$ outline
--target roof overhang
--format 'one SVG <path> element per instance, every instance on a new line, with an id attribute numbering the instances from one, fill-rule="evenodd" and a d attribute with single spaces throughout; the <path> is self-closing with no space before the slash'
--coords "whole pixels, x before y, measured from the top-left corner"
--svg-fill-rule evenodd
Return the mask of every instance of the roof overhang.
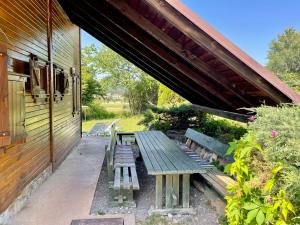
<path id="1" fill-rule="evenodd" d="M 255 107 L 264 103 L 268 105 L 276 105 L 289 102 L 300 103 L 300 96 L 291 89 L 284 83 L 223 36 L 195 14 L 178 0 L 64 0 L 58 0 L 73 22 L 115 51 L 142 69 L 149 74 L 193 103 L 202 106 L 233 112 L 244 112 L 237 109 L 242 108 Z"/>

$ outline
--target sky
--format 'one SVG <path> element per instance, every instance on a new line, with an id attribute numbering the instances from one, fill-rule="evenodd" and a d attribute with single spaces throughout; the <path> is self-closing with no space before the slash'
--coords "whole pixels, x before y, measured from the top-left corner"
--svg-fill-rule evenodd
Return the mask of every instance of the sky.
<path id="1" fill-rule="evenodd" d="M 299 31 L 300 31 L 300 0 L 180 0 L 202 18 L 235 44 L 259 62 L 264 65 L 267 63 L 267 54 L 271 41 L 273 40 L 288 27 L 292 27 Z M 85 32 L 83 30 L 82 35 L 82 48 L 93 43 L 99 46 L 100 42 Z"/>

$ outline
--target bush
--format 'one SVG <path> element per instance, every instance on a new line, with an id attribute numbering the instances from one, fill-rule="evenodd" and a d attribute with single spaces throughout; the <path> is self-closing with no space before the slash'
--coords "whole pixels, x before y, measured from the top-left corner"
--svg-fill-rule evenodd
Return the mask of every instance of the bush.
<path id="1" fill-rule="evenodd" d="M 173 106 L 169 108 L 161 108 L 153 107 L 144 114 L 144 118 L 141 122 L 141 124 L 144 124 L 147 128 L 166 131 L 175 129 L 176 130 L 181 130 L 186 129 L 190 127 L 198 127 L 204 115 L 203 113 L 196 110 L 190 105 L 183 104 L 177 107 Z"/>
<path id="2" fill-rule="evenodd" d="M 300 144 L 300 107 L 295 105 L 283 105 L 280 107 L 275 107 L 263 106 L 255 109 L 257 119 L 248 125 L 248 132 L 241 140 L 230 143 L 230 147 L 226 153 L 230 154 L 234 151 L 234 163 L 227 165 L 225 171 L 236 177 L 237 183 L 238 184 L 226 187 L 231 195 L 226 197 L 227 203 L 226 210 L 226 214 L 229 224 L 233 225 L 246 224 L 299 224 L 300 216 L 300 152 L 299 148 Z"/>
<path id="3" fill-rule="evenodd" d="M 216 119 L 212 116 L 206 114 L 202 121 L 201 122 L 200 126 L 196 130 L 203 133 L 207 135 L 215 138 L 224 143 L 228 143 L 234 140 L 237 140 L 241 138 L 247 131 L 246 126 L 241 125 L 240 123 L 223 119 Z"/>
<path id="4" fill-rule="evenodd" d="M 211 116 L 207 114 L 203 113 L 196 109 L 194 109 L 192 105 L 185 104 L 178 106 L 173 106 L 169 108 L 153 108 L 147 111 L 144 115 L 144 119 L 141 123 L 150 129 L 163 130 L 163 131 L 172 130 L 183 130 L 189 128 L 193 128 L 207 135 L 215 138 L 222 142 L 227 143 L 236 139 L 237 140 L 246 133 L 246 128 L 239 123 L 223 119 L 218 120 Z"/>
<path id="5" fill-rule="evenodd" d="M 251 225 L 274 224 L 287 224 L 291 222 L 296 213 L 293 205 L 286 192 L 282 187 L 276 188 L 280 182 L 280 178 L 287 168 L 283 163 L 279 162 L 275 163 L 271 163 L 265 159 L 262 146 L 258 143 L 255 135 L 251 132 L 238 141 L 231 142 L 227 154 L 230 155 L 234 151 L 234 162 L 226 166 L 225 171 L 236 177 L 237 183 L 227 187 L 228 192 L 232 194 L 225 197 L 227 201 L 226 210 L 226 215 L 230 225 L 242 225 L 247 224 Z M 254 161 L 258 161 L 261 167 L 256 167 Z"/>
<path id="6" fill-rule="evenodd" d="M 296 208 L 300 209 L 300 148 L 299 150 L 300 142 L 300 107 L 293 105 L 284 105 L 281 107 L 273 107 L 263 106 L 256 109 L 257 117 L 256 121 L 249 125 L 249 130 L 257 135 L 258 141 L 263 147 L 263 154 L 266 160 L 274 164 L 282 161 L 286 166 L 286 168 L 280 177 L 277 188 L 283 188 L 287 193 L 291 201 L 295 204 Z"/>
<path id="7" fill-rule="evenodd" d="M 86 118 L 87 120 L 94 119 L 107 119 L 116 117 L 115 113 L 109 112 L 102 106 L 101 106 L 99 101 L 93 101 L 88 107 L 86 111 Z"/>
<path id="8" fill-rule="evenodd" d="M 160 107 L 167 105 L 171 106 L 175 106 L 181 104 L 186 101 L 186 100 L 175 92 L 170 89 L 164 85 L 160 83 L 158 93 L 158 98 L 157 105 Z"/>

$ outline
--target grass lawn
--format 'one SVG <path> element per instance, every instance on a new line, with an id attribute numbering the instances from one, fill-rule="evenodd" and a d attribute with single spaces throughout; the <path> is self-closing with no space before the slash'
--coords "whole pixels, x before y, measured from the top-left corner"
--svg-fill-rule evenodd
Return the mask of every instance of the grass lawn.
<path id="1" fill-rule="evenodd" d="M 134 116 L 127 118 L 121 118 L 117 126 L 117 129 L 120 131 L 140 131 L 145 129 L 146 128 L 142 125 L 138 125 L 138 123 L 142 118 L 143 120 L 143 115 L 137 115 L 139 116 Z M 117 119 L 115 118 L 113 119 L 94 120 L 90 120 L 86 122 L 83 121 L 82 126 L 82 131 L 84 132 L 88 132 L 94 125 L 96 123 L 112 122 Z"/>
<path id="2" fill-rule="evenodd" d="M 111 102 L 107 103 L 103 102 L 102 104 L 101 102 L 101 106 L 103 106 L 108 112 L 112 112 L 116 114 L 121 114 L 125 112 L 130 112 L 128 103 L 122 102 Z"/>

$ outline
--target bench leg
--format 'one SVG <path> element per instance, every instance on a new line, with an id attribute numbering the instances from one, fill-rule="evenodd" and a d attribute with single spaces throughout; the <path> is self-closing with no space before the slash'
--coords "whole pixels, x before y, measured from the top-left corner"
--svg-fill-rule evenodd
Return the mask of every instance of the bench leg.
<path id="1" fill-rule="evenodd" d="M 162 207 L 162 186 L 163 188 L 162 180 L 163 176 L 161 175 L 157 175 L 156 178 L 156 204 L 155 202 L 156 206 L 156 209 L 161 209 Z"/>
<path id="2" fill-rule="evenodd" d="M 189 208 L 189 203 L 190 187 L 190 174 L 183 174 L 182 185 L 183 188 L 182 193 L 182 202 L 183 208 Z"/>

